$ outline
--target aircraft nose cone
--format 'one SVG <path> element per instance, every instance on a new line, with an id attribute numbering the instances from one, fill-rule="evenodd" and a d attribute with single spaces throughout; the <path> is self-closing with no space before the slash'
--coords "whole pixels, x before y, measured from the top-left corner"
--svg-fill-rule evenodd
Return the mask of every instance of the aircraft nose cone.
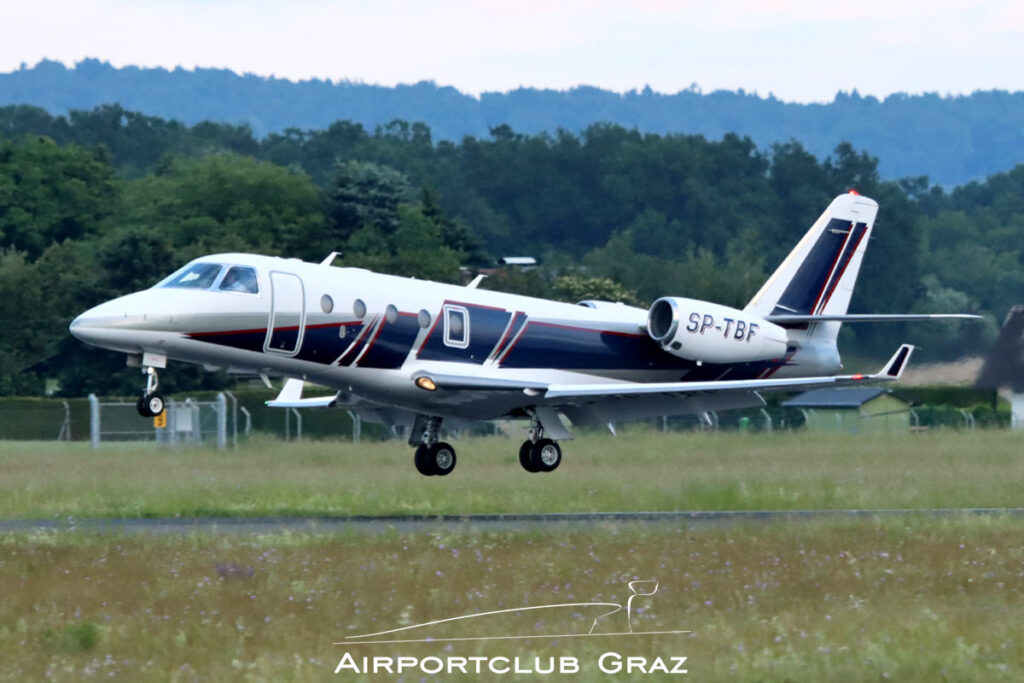
<path id="1" fill-rule="evenodd" d="M 69 330 L 72 335 L 85 343 L 96 344 L 102 339 L 103 335 L 102 333 L 107 326 L 103 323 L 102 318 L 96 314 L 96 307 L 83 313 L 74 319 L 69 326 Z"/>

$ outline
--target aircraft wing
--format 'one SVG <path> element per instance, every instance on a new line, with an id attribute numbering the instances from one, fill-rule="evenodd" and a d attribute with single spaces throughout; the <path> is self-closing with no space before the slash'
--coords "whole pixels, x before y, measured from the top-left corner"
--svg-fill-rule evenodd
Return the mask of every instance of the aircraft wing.
<path id="1" fill-rule="evenodd" d="M 505 380 L 493 378 L 423 373 L 417 373 L 413 379 L 428 377 L 438 389 L 457 390 L 474 389 L 489 392 L 521 391 L 529 395 L 541 397 L 557 404 L 553 399 L 568 399 L 572 400 L 653 396 L 672 396 L 719 393 L 733 394 L 760 391 L 793 391 L 824 386 L 839 386 L 899 379 L 914 348 L 911 344 L 901 346 L 880 371 L 874 374 L 862 374 L 796 378 L 654 383 L 626 382 L 575 384 L 553 384 L 537 381 Z"/>
<path id="2" fill-rule="evenodd" d="M 564 385 L 553 384 L 548 386 L 544 394 L 547 399 L 617 397 L 648 395 L 691 394 L 715 392 L 760 391 L 792 391 L 825 386 L 839 386 L 881 381 L 893 381 L 900 378 L 914 347 L 906 343 L 900 347 L 892 357 L 878 373 L 866 375 L 862 374 L 816 377 L 775 379 L 731 380 L 696 382 L 649 383 L 621 383 Z"/>

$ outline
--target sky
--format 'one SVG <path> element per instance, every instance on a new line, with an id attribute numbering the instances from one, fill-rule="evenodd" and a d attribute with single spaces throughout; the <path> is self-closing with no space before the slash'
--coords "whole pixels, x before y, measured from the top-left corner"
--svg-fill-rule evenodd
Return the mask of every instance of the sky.
<path id="1" fill-rule="evenodd" d="M 416 0 L 130 0 L 0 0 L 0 73 L 48 58 L 68 64 L 93 56 L 117 66 L 216 68 L 296 80 L 315 78 L 386 85 L 431 80 L 472 94 L 526 87 L 564 89 L 583 84 L 622 92 L 647 86 L 671 94 L 695 84 L 705 91 L 742 89 L 795 102 L 830 101 L 839 90 L 883 97 L 894 92 L 956 94 L 988 89 L 1023 90 L 1024 81 L 1024 3 L 1005 0 L 934 0 L 930 2 L 794 0 Z"/>

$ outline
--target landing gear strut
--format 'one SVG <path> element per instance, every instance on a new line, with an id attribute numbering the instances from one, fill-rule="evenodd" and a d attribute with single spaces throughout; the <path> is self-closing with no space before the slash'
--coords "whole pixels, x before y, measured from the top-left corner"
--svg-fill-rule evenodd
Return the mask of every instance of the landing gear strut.
<path id="1" fill-rule="evenodd" d="M 560 446 L 554 441 L 543 436 L 544 431 L 538 416 L 532 415 L 529 430 L 529 439 L 523 442 L 520 448 L 519 455 L 520 463 L 525 470 L 532 473 L 543 472 L 550 472 L 556 469 L 560 464 L 562 457 Z"/>
<path id="2" fill-rule="evenodd" d="M 156 369 L 152 367 L 146 367 L 141 371 L 147 375 L 146 389 L 137 402 L 137 410 L 142 417 L 148 418 L 157 416 L 164 412 L 165 408 L 164 398 L 157 392 L 158 384 L 158 378 Z"/>
<path id="3" fill-rule="evenodd" d="M 438 440 L 441 421 L 440 417 L 429 417 L 425 418 L 418 418 L 414 430 L 422 424 L 422 434 L 414 456 L 414 463 L 417 471 L 426 476 L 438 475 L 443 476 L 450 474 L 454 470 L 456 463 L 456 453 L 454 448 L 449 444 Z"/>

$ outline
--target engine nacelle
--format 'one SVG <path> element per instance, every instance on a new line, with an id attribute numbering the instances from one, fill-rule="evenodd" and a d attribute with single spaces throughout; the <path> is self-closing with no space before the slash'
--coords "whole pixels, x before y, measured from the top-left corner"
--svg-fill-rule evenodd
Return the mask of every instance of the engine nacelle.
<path id="1" fill-rule="evenodd" d="M 649 335 L 669 353 L 690 360 L 713 363 L 737 363 L 780 359 L 785 356 L 787 348 L 787 334 L 783 328 L 760 317 L 729 307 L 687 298 L 665 297 L 653 302 L 648 314 L 647 330 Z"/>

